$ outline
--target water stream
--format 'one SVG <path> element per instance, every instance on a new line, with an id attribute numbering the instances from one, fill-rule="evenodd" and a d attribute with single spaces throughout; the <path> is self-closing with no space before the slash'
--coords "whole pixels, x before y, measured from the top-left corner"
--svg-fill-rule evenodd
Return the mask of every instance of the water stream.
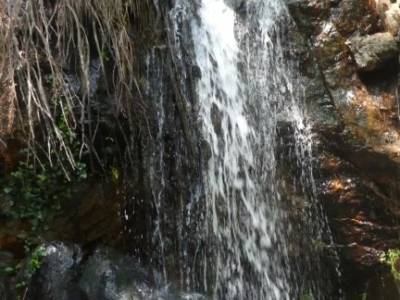
<path id="1" fill-rule="evenodd" d="M 176 62 L 184 61 L 183 56 L 193 53 L 192 60 L 200 74 L 195 86 L 195 94 L 198 104 L 198 116 L 202 137 L 207 144 L 208 154 L 203 157 L 202 182 L 192 188 L 193 192 L 185 207 L 186 218 L 179 225 L 181 236 L 176 238 L 185 239 L 184 229 L 196 224 L 199 241 L 195 251 L 188 253 L 189 246 L 182 242 L 180 266 L 185 282 L 181 284 L 188 290 L 195 289 L 214 299 L 296 299 L 303 296 L 312 299 L 323 299 L 329 284 L 312 245 L 316 242 L 330 243 L 330 234 L 323 212 L 316 196 L 312 170 L 312 135 L 303 98 L 302 82 L 295 59 L 291 59 L 292 49 L 288 39 L 289 25 L 293 23 L 282 0 L 249 0 L 245 2 L 226 0 L 203 0 L 194 2 L 183 0 L 177 0 L 170 16 L 173 21 L 175 56 Z M 160 222 L 156 223 L 155 239 L 160 250 L 158 255 L 162 256 L 165 250 Z M 154 196 L 157 215 L 161 214 L 163 180 L 158 193 Z M 182 43 L 186 38 L 193 47 L 193 51 L 182 52 Z M 301 217 L 293 218 L 290 206 L 300 206 Z M 284 139 L 278 134 L 285 127 L 290 138 Z M 162 157 L 158 157 L 158 172 L 163 172 Z M 283 171 L 284 166 L 297 170 L 295 174 Z M 281 155 L 282 147 L 291 150 L 289 155 Z M 163 143 L 158 143 L 157 152 L 162 154 Z M 193 206 L 203 210 L 194 214 Z M 164 265 L 163 272 L 167 278 L 167 272 Z M 162 123 L 158 133 L 162 135 Z M 181 74 L 185 80 L 187 74 Z M 159 119 L 165 120 L 162 114 Z"/>

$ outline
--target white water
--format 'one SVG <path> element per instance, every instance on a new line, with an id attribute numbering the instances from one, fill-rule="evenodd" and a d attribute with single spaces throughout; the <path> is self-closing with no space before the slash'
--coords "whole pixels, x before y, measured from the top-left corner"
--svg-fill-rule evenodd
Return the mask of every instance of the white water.
<path id="1" fill-rule="evenodd" d="M 312 140 L 311 127 L 307 119 L 302 99 L 303 93 L 301 82 L 294 65 L 287 60 L 287 37 L 282 26 L 291 21 L 286 8 L 281 0 L 247 0 L 245 16 L 240 16 L 227 4 L 229 0 L 201 0 L 196 5 L 183 0 L 177 0 L 175 11 L 180 17 L 188 20 L 193 41 L 196 65 L 201 69 L 201 77 L 197 84 L 197 94 L 199 105 L 199 115 L 203 136 L 210 146 L 211 155 L 203 172 L 205 195 L 205 217 L 204 232 L 210 251 L 202 255 L 203 283 L 196 286 L 203 286 L 206 293 L 214 299 L 292 299 L 306 293 L 297 281 L 302 271 L 312 272 L 313 265 L 309 270 L 299 270 L 300 266 L 294 266 L 290 259 L 292 226 L 289 220 L 288 212 L 283 209 L 281 190 L 284 185 L 277 173 L 279 157 L 279 142 L 277 133 L 280 122 L 290 124 L 294 136 L 293 163 L 300 171 L 298 180 L 303 187 L 303 192 L 311 194 L 305 206 L 315 206 L 316 213 L 304 216 L 307 231 L 311 231 L 309 239 L 321 238 L 321 232 L 327 228 L 317 200 L 311 165 Z M 316 299 L 321 299 L 316 286 L 314 291 L 306 291 Z M 305 253 L 306 261 L 313 261 L 312 253 Z M 176 32 L 177 41 L 181 38 L 182 32 Z M 179 50 L 176 54 L 178 60 L 182 58 Z"/>
<path id="2" fill-rule="evenodd" d="M 209 161 L 206 176 L 207 201 L 213 233 L 217 237 L 216 281 L 213 294 L 228 299 L 289 299 L 290 289 L 285 272 L 278 266 L 282 263 L 270 255 L 270 251 L 280 251 L 276 242 L 276 223 L 280 216 L 275 203 L 280 197 L 275 188 L 275 136 L 277 109 L 272 103 L 277 101 L 266 87 L 271 87 L 271 83 L 265 80 L 276 78 L 268 76 L 271 58 L 268 51 L 269 41 L 268 32 L 274 21 L 270 15 L 264 15 L 271 7 L 256 7 L 262 11 L 258 26 L 261 44 L 251 38 L 247 45 L 247 53 L 240 53 L 240 46 L 235 33 L 235 12 L 225 4 L 224 0 L 203 0 L 199 12 L 200 22 L 194 20 L 192 26 L 198 67 L 202 70 L 202 77 L 198 87 L 198 91 L 204 135 L 212 147 L 212 156 Z M 247 105 L 253 106 L 261 116 L 258 120 L 259 128 L 251 127 L 245 110 Z M 244 55 L 248 59 L 246 72 L 251 88 L 247 90 L 242 77 L 238 69 L 240 57 Z M 262 153 L 257 161 L 257 144 L 261 144 Z M 278 70 L 279 74 L 285 74 L 285 70 Z M 286 260 L 284 254 L 278 258 Z M 273 6 L 274 11 L 282 8 Z M 263 48 L 253 49 L 254 46 Z"/>
<path id="3" fill-rule="evenodd" d="M 244 299 L 245 295 L 244 279 L 245 273 L 242 263 L 241 247 L 244 246 L 247 256 L 252 262 L 252 266 L 260 271 L 262 267 L 253 251 L 256 237 L 255 230 L 263 230 L 265 226 L 257 211 L 260 208 L 253 205 L 256 200 L 257 188 L 249 173 L 254 165 L 254 161 L 250 145 L 252 132 L 245 115 L 245 107 L 244 88 L 241 84 L 238 71 L 239 53 L 239 46 L 235 36 L 235 14 L 232 9 L 227 6 L 223 0 L 204 0 L 198 12 L 201 22 L 194 20 L 192 26 L 197 64 L 202 72 L 202 78 L 198 85 L 198 91 L 200 106 L 200 116 L 202 121 L 204 135 L 211 147 L 212 153 L 205 176 L 206 183 L 207 211 L 212 224 L 211 228 L 217 239 L 217 255 L 215 263 L 216 281 L 214 294 L 224 294 L 229 299 L 239 298 Z M 261 243 L 266 246 L 270 245 L 266 232 L 262 237 Z M 245 212 L 247 216 L 238 216 Z M 266 280 L 270 281 L 267 273 Z M 244 210 L 238 206 L 245 206 Z"/>

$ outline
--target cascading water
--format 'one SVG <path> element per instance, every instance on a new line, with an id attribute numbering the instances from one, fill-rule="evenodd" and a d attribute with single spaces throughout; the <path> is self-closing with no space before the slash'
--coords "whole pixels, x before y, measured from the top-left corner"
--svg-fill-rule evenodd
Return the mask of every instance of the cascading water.
<path id="1" fill-rule="evenodd" d="M 212 230 L 217 240 L 215 270 L 216 274 L 214 290 L 214 294 L 229 299 L 289 299 L 290 288 L 285 270 L 286 261 L 281 267 L 281 259 L 286 260 L 285 250 L 278 241 L 279 235 L 276 224 L 281 216 L 276 203 L 280 197 L 276 189 L 275 174 L 276 167 L 275 152 L 275 138 L 277 114 L 282 105 L 282 86 L 291 83 L 287 80 L 279 82 L 287 70 L 278 68 L 282 66 L 273 58 L 282 59 L 272 56 L 274 48 L 268 31 L 272 25 L 274 14 L 279 15 L 283 4 L 275 1 L 273 5 L 248 3 L 249 14 L 254 9 L 256 13 L 255 20 L 248 18 L 253 24 L 243 24 L 244 35 L 252 35 L 245 43 L 246 48 L 242 50 L 235 32 L 236 13 L 223 1 L 203 0 L 198 13 L 200 20 L 193 21 L 192 27 L 198 65 L 203 73 L 198 89 L 201 116 L 204 134 L 212 149 L 212 154 L 205 176 L 208 209 Z M 239 72 L 239 62 L 243 57 L 246 61 L 246 70 Z M 253 110 L 256 115 L 252 127 L 249 113 L 246 109 Z M 244 84 L 246 77 L 249 85 Z"/>
<path id="2" fill-rule="evenodd" d="M 300 251 L 290 239 L 298 233 L 295 228 L 305 232 L 304 244 L 329 237 L 329 230 L 316 198 L 311 165 L 312 137 L 302 101 L 302 84 L 295 64 L 286 58 L 292 49 L 287 41 L 287 27 L 292 21 L 282 0 L 252 0 L 244 1 L 222 0 L 202 0 L 195 4 L 185 0 L 176 0 L 175 6 L 170 14 L 175 35 L 172 42 L 175 60 L 181 64 L 190 53 L 200 76 L 195 85 L 194 96 L 198 102 L 198 116 L 203 138 L 208 145 L 204 159 L 201 188 L 196 186 L 185 208 L 186 218 L 178 225 L 181 233 L 187 228 L 196 227 L 199 241 L 194 251 L 188 251 L 189 245 L 180 250 L 183 258 L 179 264 L 182 272 L 189 279 L 181 286 L 191 289 L 195 288 L 215 299 L 295 299 L 304 294 L 317 299 L 324 299 L 320 283 L 325 277 L 318 278 L 321 267 L 315 267 L 316 276 L 303 276 L 302 272 L 312 272 L 312 262 L 320 263 L 309 248 L 302 263 L 293 258 L 293 252 Z M 304 215 L 294 225 L 287 208 L 286 184 L 278 172 L 281 166 L 279 129 L 283 126 L 289 127 L 293 137 L 293 152 L 291 164 L 300 171 L 296 183 L 301 186 L 304 205 Z M 160 223 L 156 223 L 155 237 L 164 252 Z M 190 39 L 194 49 L 193 53 L 182 51 L 184 39 Z M 161 214 L 162 198 L 155 194 L 157 214 Z M 189 76 L 185 73 L 181 82 L 182 86 Z M 204 211 L 194 213 L 194 207 Z M 309 269 L 303 270 L 305 263 Z M 163 170 L 160 163 L 159 171 Z"/>

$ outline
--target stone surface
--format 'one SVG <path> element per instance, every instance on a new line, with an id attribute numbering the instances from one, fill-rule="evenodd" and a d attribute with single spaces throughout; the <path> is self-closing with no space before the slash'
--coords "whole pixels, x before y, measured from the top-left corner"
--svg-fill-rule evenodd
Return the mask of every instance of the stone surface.
<path id="1" fill-rule="evenodd" d="M 146 278 L 146 274 L 135 264 L 133 260 L 128 257 L 120 255 L 109 249 L 97 249 L 92 257 L 91 256 L 83 267 L 82 275 L 79 282 L 79 287 L 84 293 L 85 299 L 92 300 L 113 300 L 128 299 L 137 300 L 146 299 L 145 296 L 151 294 L 150 285 Z"/>
<path id="2" fill-rule="evenodd" d="M 205 298 L 199 294 L 181 294 L 173 292 L 170 286 L 158 279 L 157 275 L 139 265 L 133 258 L 110 248 L 99 247 L 84 260 L 81 248 L 76 245 L 59 242 L 53 242 L 44 245 L 44 253 L 40 268 L 34 275 L 26 290 L 24 300 L 143 300 L 201 300 Z M 5 281 L 0 280 L 0 296 L 5 294 Z M 17 299 L 13 296 L 0 299 L 12 300 Z"/>
<path id="3" fill-rule="evenodd" d="M 347 44 L 352 51 L 357 67 L 361 71 L 372 71 L 384 67 L 385 63 L 391 60 L 396 63 L 396 59 L 398 54 L 398 46 L 397 42 L 391 33 L 386 32 L 384 33 L 377 33 L 372 35 L 355 37 L 348 40 Z"/>
<path id="4" fill-rule="evenodd" d="M 0 251 L 0 299 L 5 300 L 11 300 L 16 299 L 15 291 L 13 290 L 12 285 L 13 284 L 10 279 L 6 275 L 4 271 L 5 270 L 16 262 L 14 260 L 14 256 L 11 252 Z"/>
<path id="5" fill-rule="evenodd" d="M 400 297 L 394 288 L 386 292 L 384 286 L 392 287 L 390 271 L 379 259 L 380 254 L 387 250 L 400 247 L 398 236 L 400 215 L 399 182 L 400 159 L 399 120 L 397 100 L 398 78 L 397 58 L 398 52 L 393 30 L 389 28 L 386 16 L 387 9 L 381 10 L 378 1 L 355 1 L 351 0 L 329 1 L 299 0 L 301 1 L 289 1 L 289 7 L 302 33 L 309 42 L 309 53 L 314 58 L 320 72 L 318 76 L 305 74 L 308 79 L 315 82 L 312 86 L 319 90 L 313 92 L 310 99 L 313 115 L 320 115 L 324 108 L 315 95 L 326 95 L 335 109 L 323 110 L 336 122 L 326 122 L 314 117 L 316 137 L 316 153 L 318 164 L 315 169 L 319 196 L 325 207 L 341 262 L 343 287 L 348 299 L 363 299 L 363 295 L 369 299 L 383 299 L 390 294 L 390 300 Z M 308 57 L 303 59 L 305 64 L 312 62 Z M 392 9 L 398 3 L 389 3 Z M 348 45 L 347 41 L 353 41 L 353 45 Z M 359 72 L 366 69 L 373 72 Z M 384 64 L 384 68 L 379 69 Z"/>
<path id="6" fill-rule="evenodd" d="M 119 194 L 119 187 L 110 182 L 98 182 L 92 181 L 77 188 L 75 197 L 64 205 L 62 209 L 64 213 L 56 217 L 50 226 L 51 230 L 45 235 L 48 240 L 60 239 L 74 243 L 79 243 L 81 246 L 88 247 L 99 244 L 115 247 L 121 247 L 123 243 L 123 239 L 121 234 L 123 231 L 123 226 L 121 216 L 121 209 L 124 199 L 123 195 Z"/>
<path id="7" fill-rule="evenodd" d="M 399 33 L 400 21 L 400 1 L 398 0 L 375 0 L 376 4 L 376 8 L 385 24 L 385 28 L 394 35 L 396 35 Z"/>
<path id="8" fill-rule="evenodd" d="M 70 245 L 70 246 L 60 242 L 55 242 L 44 245 L 44 256 L 42 259 L 40 270 L 34 275 L 33 279 L 28 288 L 27 299 L 56 300 L 54 299 L 63 300 L 82 299 L 81 293 L 77 287 L 76 279 L 78 275 L 78 269 L 82 259 L 82 251 L 77 245 Z"/>

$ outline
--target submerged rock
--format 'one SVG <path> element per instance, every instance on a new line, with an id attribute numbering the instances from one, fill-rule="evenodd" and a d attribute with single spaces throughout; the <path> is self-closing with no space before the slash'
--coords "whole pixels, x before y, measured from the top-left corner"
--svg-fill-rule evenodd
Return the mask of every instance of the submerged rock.
<path id="1" fill-rule="evenodd" d="M 397 42 L 391 33 L 386 32 L 384 33 L 377 33 L 372 35 L 359 37 L 350 38 L 347 43 L 351 50 L 354 56 L 355 61 L 359 70 L 362 71 L 372 71 L 380 68 L 384 66 L 384 64 L 392 59 L 395 59 L 398 54 L 398 46 Z"/>

